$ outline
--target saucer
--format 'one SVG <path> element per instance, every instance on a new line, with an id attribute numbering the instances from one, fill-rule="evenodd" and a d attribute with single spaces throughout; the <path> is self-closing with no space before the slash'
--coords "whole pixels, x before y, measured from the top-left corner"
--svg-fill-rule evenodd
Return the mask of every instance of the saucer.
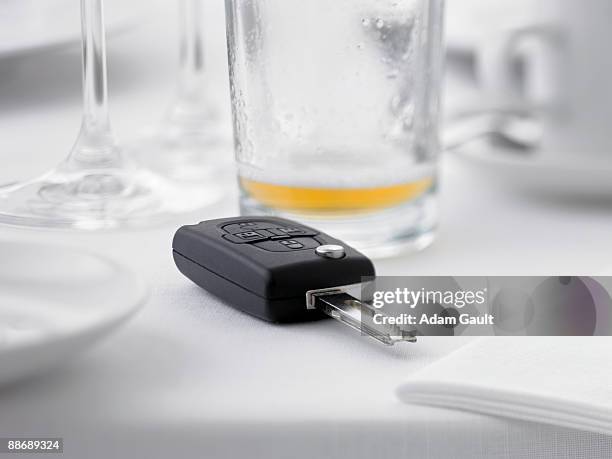
<path id="1" fill-rule="evenodd" d="M 483 140 L 469 143 L 449 154 L 456 154 L 473 166 L 482 169 L 482 174 L 489 174 L 492 179 L 517 189 L 532 192 L 550 194 L 561 196 L 577 196 L 599 198 L 612 198 L 612 158 L 608 161 L 595 160 L 587 161 L 583 156 L 581 162 L 573 161 L 567 158 L 555 159 L 551 152 L 535 151 L 529 153 L 496 146 L 487 141 Z"/>
<path id="2" fill-rule="evenodd" d="M 145 302 L 148 290 L 142 280 L 133 273 L 116 263 L 97 255 L 66 247 L 16 242 L 0 241 L 0 384 L 8 383 L 39 372 L 63 361 L 82 351 L 126 320 Z"/>

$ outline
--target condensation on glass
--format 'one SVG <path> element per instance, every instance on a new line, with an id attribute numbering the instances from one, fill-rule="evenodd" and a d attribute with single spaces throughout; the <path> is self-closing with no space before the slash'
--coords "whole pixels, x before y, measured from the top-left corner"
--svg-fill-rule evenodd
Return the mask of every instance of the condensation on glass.
<path id="1" fill-rule="evenodd" d="M 437 221 L 435 196 L 437 183 L 436 164 L 439 151 L 438 134 L 443 0 L 226 0 L 230 72 L 237 164 L 242 193 L 241 206 L 245 214 L 276 214 L 311 223 L 372 253 L 394 252 L 406 246 L 421 248 L 431 242 Z"/>

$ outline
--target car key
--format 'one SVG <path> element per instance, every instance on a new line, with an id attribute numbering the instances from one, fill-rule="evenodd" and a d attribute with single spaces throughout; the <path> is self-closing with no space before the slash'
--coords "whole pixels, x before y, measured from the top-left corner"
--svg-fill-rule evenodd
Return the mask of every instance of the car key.
<path id="1" fill-rule="evenodd" d="M 178 269 L 192 281 L 233 307 L 264 320 L 276 323 L 292 323 L 319 319 L 327 315 L 388 345 L 401 341 L 415 342 L 416 338 L 395 326 L 383 325 L 375 330 L 361 324 L 361 314 L 381 313 L 351 296 L 342 286 L 361 283 L 362 278 L 373 278 L 375 274 L 374 264 L 367 257 L 348 245 L 320 231 L 289 220 L 270 217 L 240 217 L 207 221 L 180 228 L 173 239 L 173 256 Z"/>

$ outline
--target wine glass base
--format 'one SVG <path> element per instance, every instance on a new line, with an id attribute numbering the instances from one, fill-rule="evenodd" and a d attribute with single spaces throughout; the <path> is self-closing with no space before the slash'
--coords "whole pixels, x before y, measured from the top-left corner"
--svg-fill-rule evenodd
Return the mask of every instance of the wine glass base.
<path id="1" fill-rule="evenodd" d="M 65 229 L 98 230 L 149 226 L 171 220 L 172 216 L 191 212 L 213 204 L 221 198 L 220 192 L 213 189 L 197 191 L 179 187 L 151 172 L 132 169 L 103 169 L 66 172 L 59 168 L 31 181 L 0 187 L 0 223 L 16 226 Z"/>

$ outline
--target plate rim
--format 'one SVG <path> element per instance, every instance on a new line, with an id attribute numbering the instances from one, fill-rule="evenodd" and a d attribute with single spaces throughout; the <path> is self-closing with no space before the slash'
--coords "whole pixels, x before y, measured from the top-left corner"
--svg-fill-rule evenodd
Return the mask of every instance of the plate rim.
<path id="1" fill-rule="evenodd" d="M 116 308 L 113 313 L 105 316 L 103 321 L 87 323 L 75 329 L 65 330 L 58 334 L 44 336 L 38 339 L 9 346 L 5 348 L 0 348 L 0 359 L 9 358 L 8 356 L 37 349 L 42 346 L 57 345 L 79 338 L 92 337 L 94 342 L 102 337 L 139 312 L 149 300 L 151 295 L 151 289 L 145 279 L 127 266 L 112 258 L 92 250 L 73 245 L 62 243 L 57 243 L 30 242 L 0 238 L 0 247 L 5 244 L 22 246 L 31 250 L 37 247 L 64 253 L 68 252 L 100 261 L 114 268 L 120 276 L 129 276 L 130 280 L 129 284 L 134 288 L 134 299 L 121 308 Z M 79 353 L 86 349 L 78 349 L 73 353 Z"/>

